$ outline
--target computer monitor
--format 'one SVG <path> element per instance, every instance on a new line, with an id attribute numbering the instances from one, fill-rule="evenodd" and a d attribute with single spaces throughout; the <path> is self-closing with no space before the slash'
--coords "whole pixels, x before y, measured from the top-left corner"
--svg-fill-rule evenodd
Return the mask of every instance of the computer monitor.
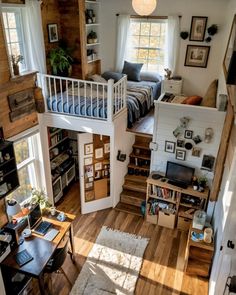
<path id="1" fill-rule="evenodd" d="M 166 178 L 170 179 L 170 180 L 183 183 L 187 185 L 189 185 L 191 184 L 195 169 L 191 167 L 186 166 L 176 163 L 168 161 L 167 163 L 166 172 Z"/>
<path id="2" fill-rule="evenodd" d="M 40 208 L 40 206 L 38 203 L 30 212 L 28 215 L 28 223 L 30 228 L 36 227 L 35 226 L 37 223 L 38 225 L 38 222 L 42 220 L 42 216 Z"/>

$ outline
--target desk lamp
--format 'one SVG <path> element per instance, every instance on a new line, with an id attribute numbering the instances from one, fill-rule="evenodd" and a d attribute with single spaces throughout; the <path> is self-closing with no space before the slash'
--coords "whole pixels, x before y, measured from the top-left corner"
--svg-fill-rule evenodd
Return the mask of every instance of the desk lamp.
<path id="1" fill-rule="evenodd" d="M 7 201 L 7 206 L 6 210 L 9 218 L 9 221 L 12 222 L 12 217 L 20 212 L 21 212 L 21 207 L 20 205 L 16 200 L 12 199 Z"/>

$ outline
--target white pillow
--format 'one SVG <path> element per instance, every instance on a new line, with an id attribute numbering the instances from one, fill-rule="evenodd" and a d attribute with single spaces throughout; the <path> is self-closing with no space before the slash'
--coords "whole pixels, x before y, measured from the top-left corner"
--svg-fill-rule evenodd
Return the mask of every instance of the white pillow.
<path id="1" fill-rule="evenodd" d="M 95 82 L 102 83 L 107 83 L 107 80 L 102 77 L 101 75 L 95 74 L 91 76 L 90 79 Z"/>

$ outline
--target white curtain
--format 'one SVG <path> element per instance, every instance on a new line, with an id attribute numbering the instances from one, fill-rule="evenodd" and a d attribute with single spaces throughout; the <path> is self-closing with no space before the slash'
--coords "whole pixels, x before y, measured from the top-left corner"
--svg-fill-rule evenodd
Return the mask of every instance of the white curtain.
<path id="1" fill-rule="evenodd" d="M 26 41 L 25 39 L 26 47 L 27 61 L 29 64 L 27 65 L 30 70 L 36 70 L 42 73 L 46 73 L 46 59 L 45 52 L 44 39 L 42 27 L 42 21 L 41 14 L 40 1 L 34 0 L 25 0 L 25 7 L 23 10 L 23 20 L 24 30 Z"/>
<path id="2" fill-rule="evenodd" d="M 176 73 L 178 58 L 179 54 L 180 38 L 180 23 L 179 16 L 175 15 L 171 16 L 168 16 L 168 41 L 167 39 L 168 55 L 167 66 L 172 72 L 174 74 Z"/>
<path id="3" fill-rule="evenodd" d="M 117 40 L 116 53 L 116 57 L 115 70 L 119 72 L 121 72 L 123 68 L 124 61 L 126 53 L 128 40 L 130 23 L 130 15 L 125 14 L 121 14 L 117 16 Z"/>

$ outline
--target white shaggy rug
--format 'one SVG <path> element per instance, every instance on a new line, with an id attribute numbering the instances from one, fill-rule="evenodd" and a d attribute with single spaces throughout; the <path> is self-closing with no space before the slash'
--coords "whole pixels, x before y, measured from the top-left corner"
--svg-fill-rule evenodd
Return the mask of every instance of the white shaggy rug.
<path id="1" fill-rule="evenodd" d="M 136 283 L 142 263 L 142 258 L 147 245 L 148 245 L 149 239 L 111 229 L 103 226 L 92 249 L 89 254 L 87 259 L 69 295 L 93 295 L 126 294 L 130 295 L 134 293 Z"/>

